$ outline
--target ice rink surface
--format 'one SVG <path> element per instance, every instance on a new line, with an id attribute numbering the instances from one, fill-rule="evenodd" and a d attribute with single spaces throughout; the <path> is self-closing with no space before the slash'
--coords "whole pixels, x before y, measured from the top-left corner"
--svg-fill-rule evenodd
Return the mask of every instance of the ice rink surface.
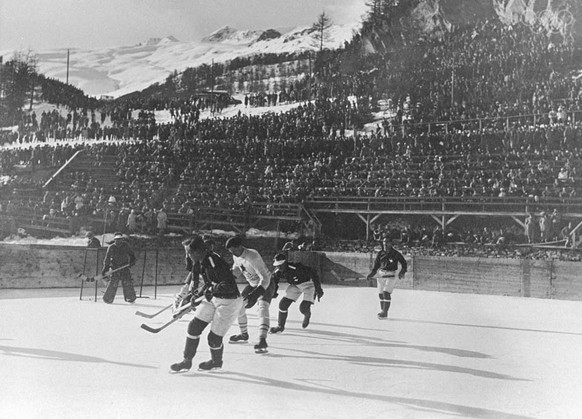
<path id="1" fill-rule="evenodd" d="M 202 373 L 195 368 L 184 374 L 169 374 L 169 364 L 181 361 L 189 315 L 156 335 L 140 329 L 142 322 L 158 327 L 172 316 L 168 310 L 152 320 L 135 315 L 136 310 L 152 314 L 168 304 L 178 287 L 158 288 L 157 298 L 140 298 L 133 304 L 125 303 L 119 293 L 113 305 L 79 299 L 79 290 L 0 290 L 0 418 L 437 418 L 582 418 L 582 302 L 400 290 L 395 290 L 388 322 L 376 319 L 379 306 L 376 289 L 327 286 L 322 301 L 314 305 L 311 326 L 302 330 L 298 303 L 290 306 L 286 332 L 268 337 L 269 354 L 256 355 L 252 347 L 257 338 L 257 316 L 254 308 L 249 313 L 251 339 L 248 344 L 225 344 L 223 370 Z M 210 359 L 206 328 L 194 364 Z M 278 300 L 271 305 L 271 324 L 276 324 Z M 153 289 L 146 288 L 141 295 L 153 297 Z M 236 323 L 227 334 L 239 333 Z M 92 297 L 93 289 L 88 289 L 83 298 Z"/>

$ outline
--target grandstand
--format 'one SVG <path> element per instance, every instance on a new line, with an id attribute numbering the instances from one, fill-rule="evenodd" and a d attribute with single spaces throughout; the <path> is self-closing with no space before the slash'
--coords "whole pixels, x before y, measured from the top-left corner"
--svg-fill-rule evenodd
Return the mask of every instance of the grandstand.
<path id="1" fill-rule="evenodd" d="M 2 132 L 1 175 L 9 177 L 1 187 L 2 234 L 6 236 L 22 228 L 37 235 L 72 235 L 89 228 L 98 233 L 116 231 L 154 235 L 166 233 L 188 234 L 196 230 L 218 228 L 242 232 L 253 228 L 286 230 L 328 242 L 346 239 L 374 242 L 376 224 L 401 221 L 411 229 L 425 230 L 415 242 L 415 246 L 442 246 L 448 241 L 482 244 L 544 245 L 577 248 L 582 220 L 582 78 L 576 76 L 582 67 L 582 49 L 563 33 L 532 32 L 529 26 L 486 21 L 454 28 L 441 37 L 394 45 L 390 51 L 359 56 L 358 68 L 346 69 L 345 61 L 363 46 L 364 33 L 317 70 L 317 76 L 302 85 L 316 96 L 313 101 L 297 101 L 295 108 L 277 114 L 274 109 L 260 115 L 239 112 L 236 116 L 203 118 L 202 95 L 156 103 L 108 101 L 93 109 L 72 109 L 67 115 L 22 113 L 17 134 Z M 372 119 L 380 99 L 390 99 L 392 118 Z M 162 210 L 170 221 L 164 232 L 157 231 L 156 216 Z M 162 107 L 171 117 L 169 122 L 157 122 L 154 114 Z M 531 239 L 526 232 L 530 214 L 538 227 Z M 137 215 L 137 227 L 128 228 L 127 219 L 132 209 Z M 474 230 L 477 225 L 481 230 L 450 238 L 453 232 Z M 407 238 L 404 227 L 394 233 L 403 241 Z M 82 139 L 71 145 L 67 139 Z"/>

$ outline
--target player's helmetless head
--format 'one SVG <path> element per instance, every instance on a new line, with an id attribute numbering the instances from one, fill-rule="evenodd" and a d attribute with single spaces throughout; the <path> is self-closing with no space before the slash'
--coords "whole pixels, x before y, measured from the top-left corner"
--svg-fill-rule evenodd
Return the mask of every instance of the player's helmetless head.
<path id="1" fill-rule="evenodd" d="M 385 249 L 387 250 L 392 248 L 393 246 L 392 239 L 387 237 L 383 239 L 383 244 Z"/>
<path id="2" fill-rule="evenodd" d="M 287 257 L 285 253 L 279 253 L 275 255 L 273 262 L 273 265 L 277 271 L 284 271 L 287 267 Z"/>
<path id="3" fill-rule="evenodd" d="M 201 237 L 196 235 L 196 236 L 186 240 L 182 243 L 187 255 L 195 262 L 199 262 L 203 260 L 206 254 L 207 249 L 204 241 Z"/>
<path id="4" fill-rule="evenodd" d="M 229 252 L 235 256 L 239 257 L 243 253 L 244 249 L 242 245 L 242 239 L 238 236 L 233 237 L 229 238 L 225 244 L 225 246 Z"/>

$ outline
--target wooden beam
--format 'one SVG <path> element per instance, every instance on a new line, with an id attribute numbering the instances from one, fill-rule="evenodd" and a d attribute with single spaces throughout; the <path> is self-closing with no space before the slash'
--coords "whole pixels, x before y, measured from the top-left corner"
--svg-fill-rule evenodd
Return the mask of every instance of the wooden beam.
<path id="1" fill-rule="evenodd" d="M 429 215 L 444 216 L 486 216 L 504 217 L 513 216 L 522 217 L 528 214 L 524 212 L 501 212 L 497 211 L 493 212 L 481 211 L 442 211 L 420 210 L 370 210 L 370 211 L 358 209 L 313 209 L 312 207 L 311 211 L 321 213 L 332 213 L 355 214 L 375 214 L 384 215 L 388 214 L 405 215 Z M 562 215 L 566 217 L 582 218 L 582 213 L 563 213 Z"/>
<path id="2" fill-rule="evenodd" d="M 442 229 L 443 229 L 444 221 L 443 219 L 431 214 L 430 216 L 438 223 L 441 228 Z"/>
<path id="3" fill-rule="evenodd" d="M 515 216 L 511 216 L 512 219 L 523 228 L 525 229 L 525 222 L 523 222 Z"/>
<path id="4" fill-rule="evenodd" d="M 576 246 L 576 239 L 578 230 L 582 227 L 582 221 L 580 221 L 574 228 L 570 233 L 570 234 L 572 238 L 572 248 L 575 248 Z"/>

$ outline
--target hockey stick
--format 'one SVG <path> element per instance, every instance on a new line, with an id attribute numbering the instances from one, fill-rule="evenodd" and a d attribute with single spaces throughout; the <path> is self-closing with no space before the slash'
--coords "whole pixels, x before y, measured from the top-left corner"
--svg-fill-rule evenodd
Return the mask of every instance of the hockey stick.
<path id="1" fill-rule="evenodd" d="M 144 313 L 140 311 L 136 311 L 136 315 L 147 318 L 153 318 L 165 311 L 173 306 L 173 304 L 170 304 L 159 311 L 153 314 L 150 314 Z"/>
<path id="2" fill-rule="evenodd" d="M 195 300 L 181 307 L 179 311 L 175 314 L 172 319 L 158 328 L 154 328 L 146 324 L 142 324 L 141 328 L 151 333 L 158 333 L 175 322 L 181 319 L 184 315 L 188 313 L 198 305 L 205 299 L 205 296 L 200 296 Z"/>
<path id="3" fill-rule="evenodd" d="M 136 315 L 143 317 L 149 318 L 153 318 L 170 308 L 174 306 L 174 304 L 170 304 L 159 311 L 153 314 L 147 314 L 140 311 L 136 311 Z M 182 307 L 184 307 L 188 304 L 184 304 L 183 306 L 178 307 L 176 313 L 180 312 Z M 192 297 L 191 293 L 185 298 Z"/>
<path id="4" fill-rule="evenodd" d="M 86 275 L 80 274 L 77 277 L 81 279 L 88 282 L 93 282 L 98 280 L 102 280 L 107 277 L 111 276 L 114 273 L 126 268 L 130 267 L 130 264 L 128 264 L 114 270 L 110 271 L 104 275 L 99 275 L 92 277 L 87 277 Z"/>

